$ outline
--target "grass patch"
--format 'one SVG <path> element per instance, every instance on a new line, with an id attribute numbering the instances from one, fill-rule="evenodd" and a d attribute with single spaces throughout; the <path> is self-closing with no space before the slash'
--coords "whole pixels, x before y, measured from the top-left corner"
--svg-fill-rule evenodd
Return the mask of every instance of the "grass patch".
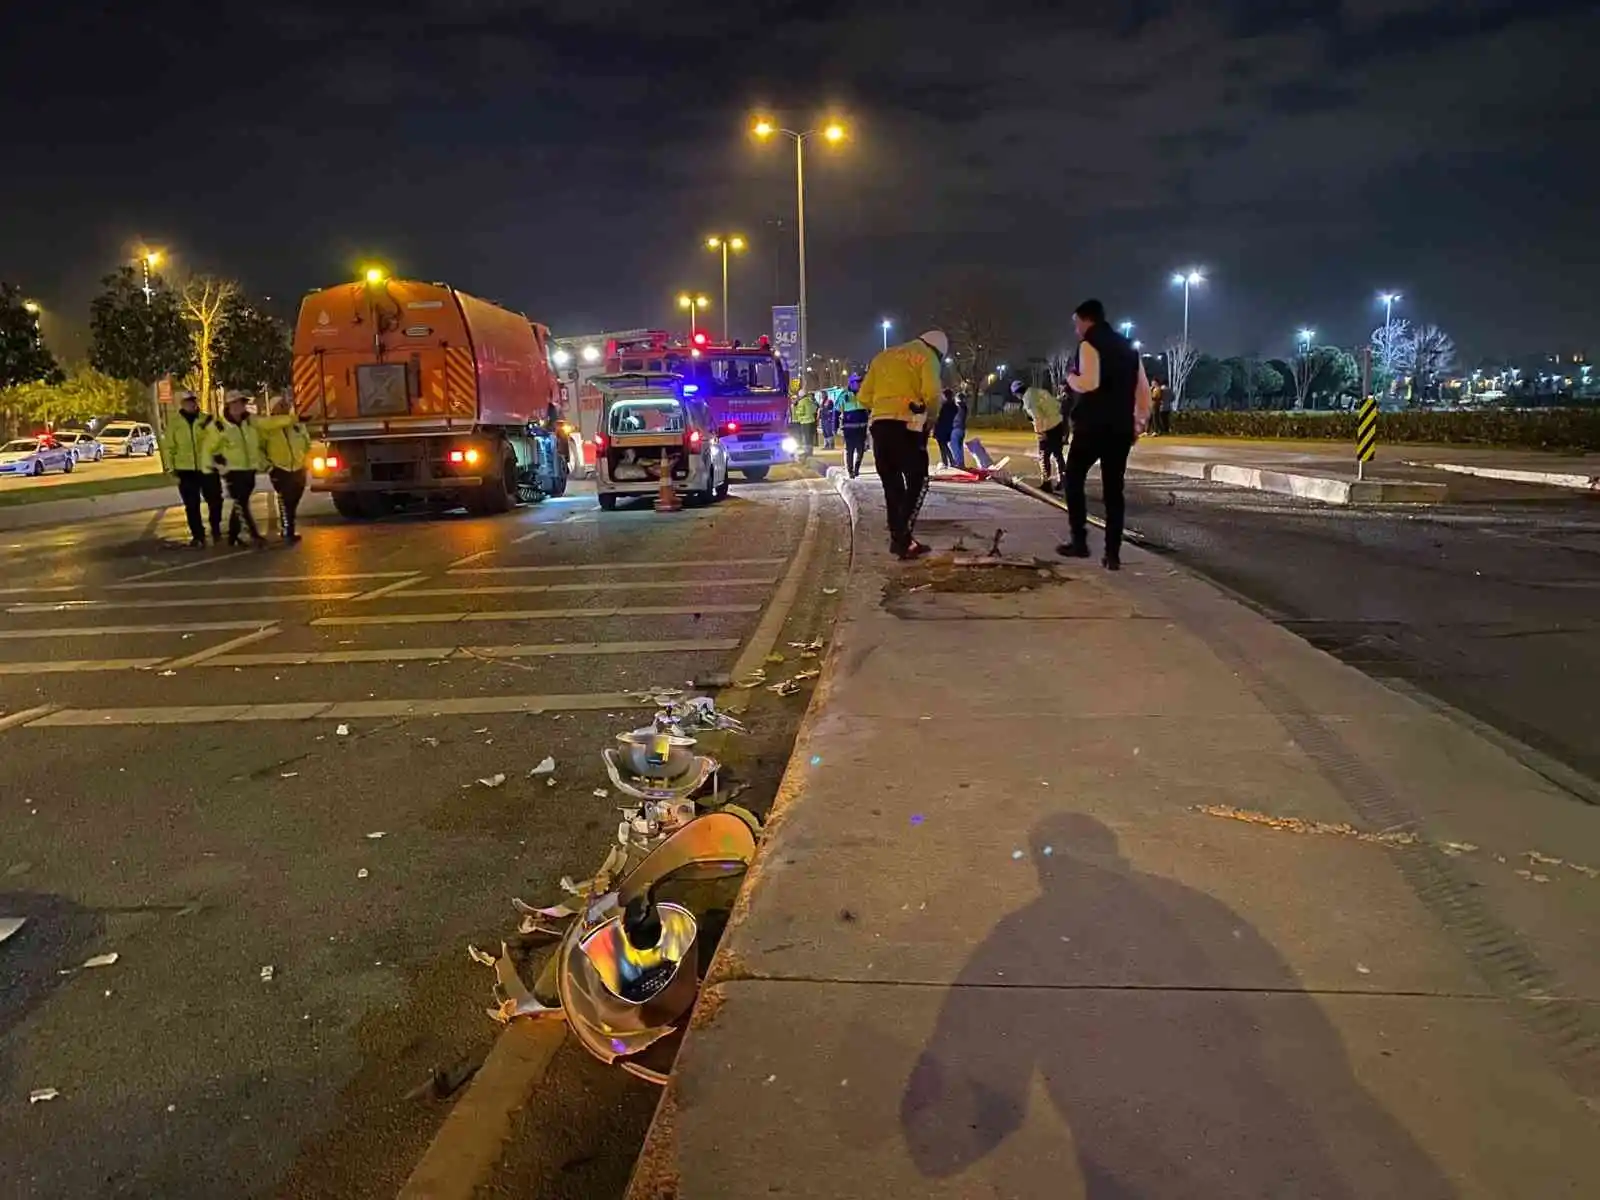
<path id="1" fill-rule="evenodd" d="M 160 471 L 149 474 L 121 476 L 98 480 L 87 480 L 42 487 L 37 486 L 0 489 L 0 508 L 85 498 L 164 487 L 176 486 L 170 476 Z"/>

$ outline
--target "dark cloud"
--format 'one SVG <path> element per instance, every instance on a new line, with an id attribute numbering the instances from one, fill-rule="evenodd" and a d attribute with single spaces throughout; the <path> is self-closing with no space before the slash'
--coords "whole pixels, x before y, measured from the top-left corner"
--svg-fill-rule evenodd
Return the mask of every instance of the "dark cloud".
<path id="1" fill-rule="evenodd" d="M 1179 309 L 1165 280 L 1175 266 L 1202 263 L 1212 278 L 1195 303 L 1196 334 L 1219 349 L 1281 350 L 1301 322 L 1354 342 L 1374 318 L 1373 290 L 1400 286 L 1414 314 L 1447 325 L 1473 353 L 1583 345 L 1599 314 L 1590 283 L 1598 266 L 1587 209 L 1600 174 L 1589 152 L 1600 126 L 1590 57 L 1600 38 L 1596 6 L 1559 0 L 1133 0 L 1065 6 L 1040 0 L 982 4 L 795 2 L 641 4 L 634 0 L 409 0 L 209 6 L 166 0 L 105 10 L 66 1 L 13 13 L 1 58 L 0 273 L 70 309 L 136 237 L 160 238 L 191 263 L 234 273 L 255 289 L 286 297 L 343 276 L 366 255 L 521 306 L 561 328 L 668 321 L 676 289 L 715 282 L 703 234 L 734 227 L 750 236 L 753 253 L 735 266 L 735 324 L 754 332 L 766 305 L 793 295 L 793 148 L 752 144 L 746 118 L 760 104 L 801 125 L 845 112 L 854 136 L 837 150 L 816 146 L 807 157 L 814 342 L 837 353 L 869 350 L 880 315 L 919 321 L 952 270 L 988 269 L 1017 301 L 1023 340 L 1054 340 L 1076 298 L 1098 293 L 1154 339 L 1177 328 Z"/>

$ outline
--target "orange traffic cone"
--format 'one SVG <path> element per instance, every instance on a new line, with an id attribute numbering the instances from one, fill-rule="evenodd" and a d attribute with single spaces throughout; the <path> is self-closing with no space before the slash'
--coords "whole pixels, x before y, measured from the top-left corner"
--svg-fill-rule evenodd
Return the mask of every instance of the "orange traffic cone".
<path id="1" fill-rule="evenodd" d="M 671 513 L 682 511 L 683 505 L 672 484 L 670 473 L 663 472 L 655 508 L 657 512 L 664 512 Z"/>

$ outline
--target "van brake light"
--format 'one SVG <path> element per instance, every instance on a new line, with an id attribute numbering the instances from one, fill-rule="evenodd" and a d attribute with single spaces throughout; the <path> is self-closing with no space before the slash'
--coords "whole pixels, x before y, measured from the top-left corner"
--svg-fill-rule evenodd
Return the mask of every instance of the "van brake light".
<path id="1" fill-rule="evenodd" d="M 689 449 L 694 450 L 699 449 L 702 443 L 702 433 L 698 430 L 691 430 L 686 437 L 686 443 Z"/>

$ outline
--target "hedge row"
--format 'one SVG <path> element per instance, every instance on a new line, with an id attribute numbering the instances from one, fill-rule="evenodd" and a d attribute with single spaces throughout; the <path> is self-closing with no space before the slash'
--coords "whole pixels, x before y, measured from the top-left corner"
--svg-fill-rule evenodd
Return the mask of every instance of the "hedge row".
<path id="1" fill-rule="evenodd" d="M 1488 410 L 1473 412 L 1384 412 L 1379 414 L 1379 443 L 1425 443 L 1600 452 L 1600 408 L 1569 408 L 1528 411 Z M 1188 410 L 1170 415 L 1173 434 L 1266 439 L 1331 439 L 1354 442 L 1357 418 L 1353 412 L 1313 412 Z M 1030 431 L 1028 418 L 1019 412 L 971 417 L 968 429 Z"/>
<path id="2" fill-rule="evenodd" d="M 1378 419 L 1379 443 L 1422 443 L 1493 446 L 1534 449 L 1600 451 L 1600 408 L 1569 408 L 1529 411 L 1487 410 L 1471 412 L 1380 412 Z M 1174 434 L 1261 438 L 1356 440 L 1357 417 L 1353 412 L 1315 413 L 1190 410 L 1172 414 L 1171 423 Z"/>

